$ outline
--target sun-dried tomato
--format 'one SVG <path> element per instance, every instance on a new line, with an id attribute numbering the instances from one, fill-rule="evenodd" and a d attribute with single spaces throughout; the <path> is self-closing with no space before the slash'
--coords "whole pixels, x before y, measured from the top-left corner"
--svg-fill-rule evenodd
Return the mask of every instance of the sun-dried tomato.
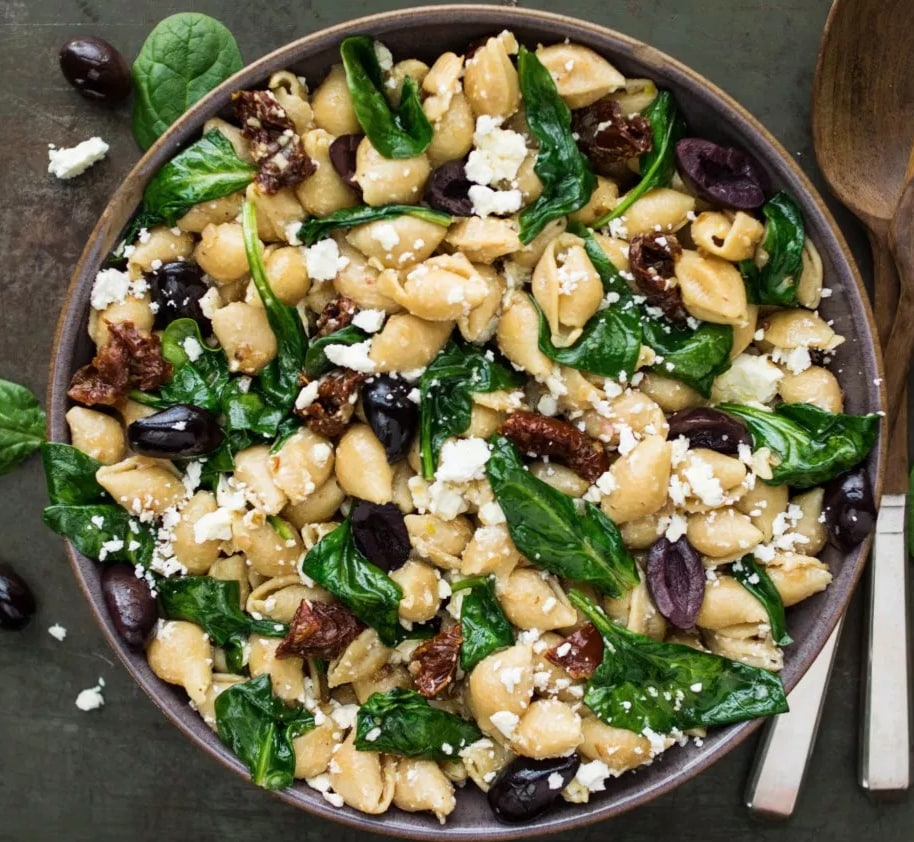
<path id="1" fill-rule="evenodd" d="M 508 417 L 499 431 L 516 444 L 522 452 L 551 457 L 564 464 L 592 484 L 609 469 L 609 461 L 602 443 L 595 440 L 568 422 L 527 411 L 517 411 Z"/>
<path id="2" fill-rule="evenodd" d="M 455 678 L 460 648 L 463 639 L 460 624 L 455 624 L 423 643 L 414 650 L 409 666 L 409 671 L 420 693 L 427 698 L 434 697 L 447 687 Z"/>
<path id="3" fill-rule="evenodd" d="M 675 260 L 683 250 L 674 234 L 651 232 L 646 234 L 638 234 L 633 237 L 630 243 L 628 256 L 631 270 L 638 288 L 646 296 L 648 305 L 660 308 L 670 321 L 681 324 L 686 321 L 688 314 L 683 304 L 681 291 L 675 279 Z"/>
<path id="4" fill-rule="evenodd" d="M 356 311 L 356 305 L 351 299 L 345 296 L 339 296 L 326 304 L 318 317 L 316 325 L 315 337 L 321 337 L 331 334 L 349 325 Z"/>
<path id="5" fill-rule="evenodd" d="M 650 120 L 639 114 L 624 117 L 620 104 L 615 100 L 603 99 L 573 112 L 573 130 L 578 136 L 578 146 L 590 160 L 598 173 L 611 176 L 615 163 L 642 155 L 652 149 L 653 141 Z"/>
<path id="6" fill-rule="evenodd" d="M 348 608 L 341 604 L 313 601 L 305 599 L 300 604 L 293 618 L 289 632 L 277 647 L 276 656 L 280 658 L 289 656 L 310 657 L 326 660 L 335 657 L 347 647 L 365 627 Z"/>
<path id="7" fill-rule="evenodd" d="M 544 654 L 545 659 L 554 664 L 561 667 L 573 678 L 577 680 L 590 678 L 603 659 L 604 645 L 600 633 L 592 623 L 587 623 L 557 645 L 547 650 Z"/>
<path id="8" fill-rule="evenodd" d="M 122 343 L 127 348 L 130 379 L 132 385 L 143 391 L 150 391 L 156 389 L 172 377 L 172 367 L 162 355 L 160 339 L 157 335 L 136 329 L 131 322 L 108 324 L 109 334 L 113 340 Z"/>
<path id="9" fill-rule="evenodd" d="M 314 432 L 329 438 L 337 438 L 342 435 L 352 417 L 358 397 L 359 387 L 366 378 L 366 374 L 345 369 L 339 369 L 331 372 L 320 381 L 317 397 L 313 403 L 295 412 L 304 419 L 306 426 Z M 305 380 L 301 385 L 307 385 Z"/>

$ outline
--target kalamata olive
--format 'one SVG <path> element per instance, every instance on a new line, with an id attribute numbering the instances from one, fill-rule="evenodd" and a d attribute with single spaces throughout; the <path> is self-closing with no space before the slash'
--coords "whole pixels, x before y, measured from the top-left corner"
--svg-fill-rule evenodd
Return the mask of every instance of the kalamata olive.
<path id="1" fill-rule="evenodd" d="M 487 795 L 488 803 L 497 817 L 506 823 L 516 823 L 531 820 L 545 812 L 559 797 L 563 788 L 573 779 L 580 765 L 580 758 L 576 753 L 565 757 L 538 759 L 518 757 L 501 770 L 493 782 Z"/>
<path id="2" fill-rule="evenodd" d="M 861 467 L 845 473 L 828 482 L 824 487 L 823 512 L 829 535 L 830 542 L 844 551 L 849 551 L 863 542 L 873 529 L 876 519 L 876 509 L 868 473 Z"/>
<path id="3" fill-rule="evenodd" d="M 8 564 L 0 563 L 0 629 L 9 630 L 18 630 L 26 626 L 36 609 L 35 598 L 27 583 Z"/>
<path id="4" fill-rule="evenodd" d="M 115 47 L 103 39 L 92 36 L 70 38 L 60 50 L 59 59 L 61 70 L 68 82 L 87 98 L 106 103 L 115 104 L 125 99 L 131 91 L 131 72 L 126 60 Z"/>
<path id="5" fill-rule="evenodd" d="M 351 522 L 354 541 L 357 548 L 370 562 L 385 571 L 393 570 L 403 565 L 409 556 L 411 547 L 402 512 L 393 504 L 376 504 L 360 499 L 353 507 L 351 513 Z"/>
<path id="6" fill-rule="evenodd" d="M 354 176 L 356 171 L 356 153 L 363 136 L 359 134 L 348 134 L 339 136 L 330 144 L 329 155 L 332 166 L 343 181 L 354 190 L 360 191 L 360 187 Z"/>
<path id="7" fill-rule="evenodd" d="M 112 564 L 105 567 L 101 576 L 101 587 L 107 609 L 118 634 L 130 648 L 136 651 L 142 650 L 157 620 L 157 610 L 156 603 L 144 578 L 136 576 L 136 569 L 128 564 Z"/>
<path id="8" fill-rule="evenodd" d="M 736 455 L 740 444 L 752 445 L 752 438 L 741 422 L 722 411 L 711 408 L 702 407 L 681 410 L 672 414 L 668 419 L 669 427 L 668 438 L 671 442 L 680 436 L 687 437 L 692 448 L 707 448 L 723 454 Z"/>
<path id="9" fill-rule="evenodd" d="M 685 138 L 677 142 L 675 149 L 678 170 L 686 184 L 702 198 L 725 207 L 746 210 L 758 209 L 765 201 L 765 176 L 760 166 L 746 153 L 739 149 L 723 146 L 708 140 L 696 138 Z"/>
<path id="10" fill-rule="evenodd" d="M 682 629 L 688 629 L 694 626 L 703 602 L 706 575 L 700 554 L 692 547 L 685 536 L 673 542 L 664 537 L 659 538 L 649 549 L 646 562 L 646 580 L 652 598 L 658 610 L 672 625 Z"/>
<path id="11" fill-rule="evenodd" d="M 362 389 L 362 403 L 367 422 L 384 447 L 388 462 L 392 465 L 406 457 L 418 428 L 419 412 L 417 404 L 409 398 L 414 387 L 406 380 L 388 375 L 379 375 L 367 381 Z"/>
<path id="12" fill-rule="evenodd" d="M 207 454 L 219 447 L 223 440 L 224 434 L 215 415 L 207 410 L 190 404 L 176 404 L 161 411 L 135 421 L 129 425 L 127 432 L 131 448 L 140 455 L 164 458 L 187 458 Z"/>
<path id="13" fill-rule="evenodd" d="M 431 174 L 425 191 L 424 198 L 428 205 L 434 208 L 456 216 L 471 216 L 474 212 L 473 202 L 469 197 L 469 190 L 472 184 L 466 176 L 464 161 L 450 161 L 435 169 Z"/>
<path id="14" fill-rule="evenodd" d="M 155 315 L 155 328 L 162 329 L 175 320 L 181 318 L 191 318 L 198 324 L 205 336 L 211 329 L 210 321 L 202 312 L 200 300 L 208 292 L 209 288 L 202 278 L 202 271 L 197 264 L 189 261 L 173 261 L 162 264 L 159 268 L 145 274 L 145 279 L 149 285 L 152 300 L 159 306 Z"/>

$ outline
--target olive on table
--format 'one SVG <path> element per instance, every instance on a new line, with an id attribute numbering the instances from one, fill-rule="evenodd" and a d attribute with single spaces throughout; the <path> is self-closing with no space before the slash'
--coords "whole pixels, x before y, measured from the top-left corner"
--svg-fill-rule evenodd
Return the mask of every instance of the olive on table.
<path id="1" fill-rule="evenodd" d="M 501 770 L 488 791 L 487 800 L 496 817 L 508 823 L 522 822 L 534 819 L 546 811 L 559 797 L 563 788 L 573 779 L 580 765 L 580 758 L 576 753 L 565 757 L 538 759 L 518 757 Z"/>
<path id="2" fill-rule="evenodd" d="M 685 536 L 672 543 L 666 536 L 659 539 L 649 548 L 646 563 L 646 581 L 653 600 L 659 612 L 673 625 L 681 629 L 689 629 L 694 626 L 703 603 L 706 575 L 700 554 L 694 549 Z"/>
<path id="3" fill-rule="evenodd" d="M 138 454 L 158 458 L 189 458 L 207 454 L 218 448 L 224 438 L 224 433 L 215 415 L 207 410 L 190 404 L 176 404 L 163 410 L 132 422 L 127 429 L 128 439 L 131 449 Z"/>
<path id="4" fill-rule="evenodd" d="M 845 551 L 849 551 L 863 542 L 873 529 L 876 521 L 876 509 L 868 474 L 864 468 L 858 468 L 834 478 L 824 486 L 823 513 L 831 543 Z"/>
<path id="5" fill-rule="evenodd" d="M 353 538 L 357 549 L 373 564 L 385 571 L 393 570 L 402 566 L 409 556 L 411 545 L 402 512 L 392 503 L 378 504 L 360 500 L 352 507 L 351 516 Z"/>
<path id="6" fill-rule="evenodd" d="M 59 61 L 62 73 L 69 83 L 77 89 L 84 97 L 102 102 L 115 104 L 123 100 L 129 95 L 131 88 L 131 71 L 125 59 L 115 47 L 103 39 L 92 36 L 83 36 L 69 39 L 60 50 Z"/>
<path id="7" fill-rule="evenodd" d="M 685 138 L 677 142 L 675 149 L 677 168 L 685 183 L 703 199 L 727 207 L 743 210 L 751 210 L 761 207 L 765 201 L 765 176 L 759 165 L 746 153 L 736 148 L 723 146 L 708 140 L 697 138 Z"/>
<path id="8" fill-rule="evenodd" d="M 136 576 L 135 568 L 128 564 L 112 564 L 105 567 L 101 576 L 101 587 L 105 603 L 117 634 L 132 649 L 136 651 L 142 650 L 157 620 L 157 607 L 146 580 Z"/>
<path id="9" fill-rule="evenodd" d="M 741 422 L 720 410 L 704 407 L 686 409 L 675 412 L 668 418 L 669 427 L 668 438 L 671 442 L 680 436 L 687 438 L 692 448 L 706 448 L 727 455 L 737 455 L 740 444 L 752 446 L 752 440 L 748 432 Z"/>
<path id="10" fill-rule="evenodd" d="M 0 629 L 9 630 L 18 630 L 23 628 L 29 621 L 36 609 L 36 604 L 34 596 L 27 583 L 8 564 L 0 563 Z"/>
<path id="11" fill-rule="evenodd" d="M 366 419 L 373 432 L 383 446 L 389 463 L 393 464 L 406 457 L 417 431 L 419 422 L 419 413 L 418 406 L 410 397 L 414 387 L 406 380 L 388 375 L 378 375 L 367 381 L 362 390 L 362 404 Z"/>
<path id="12" fill-rule="evenodd" d="M 203 278 L 202 270 L 196 263 L 181 260 L 168 262 L 144 275 L 149 286 L 152 300 L 157 306 L 154 327 L 161 330 L 179 318 L 191 318 L 198 324 L 205 335 L 211 331 L 211 322 L 203 313 L 200 301 L 209 289 Z"/>

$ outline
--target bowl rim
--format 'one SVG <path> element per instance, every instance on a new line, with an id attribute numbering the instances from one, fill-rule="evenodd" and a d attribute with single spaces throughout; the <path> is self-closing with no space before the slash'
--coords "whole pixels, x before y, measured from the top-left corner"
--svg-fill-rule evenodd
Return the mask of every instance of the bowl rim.
<path id="1" fill-rule="evenodd" d="M 581 31 L 631 51 L 633 58 L 658 67 L 677 85 L 689 84 L 733 113 L 742 126 L 758 136 L 789 169 L 838 246 L 837 255 L 857 289 L 877 377 L 884 377 L 883 360 L 870 303 L 858 268 L 842 232 L 821 195 L 787 150 L 756 118 L 726 92 L 681 61 L 645 43 L 609 27 L 564 14 L 510 6 L 471 4 L 447 4 L 398 9 L 350 19 L 297 38 L 248 64 L 188 109 L 141 157 L 117 187 L 92 230 L 73 271 L 61 307 L 53 342 L 46 399 L 48 441 L 69 441 L 64 417 L 70 372 L 57 364 L 62 348 L 82 325 L 73 326 L 73 299 L 86 280 L 87 269 L 96 269 L 111 246 L 101 249 L 101 244 L 112 235 L 112 221 L 119 216 L 124 220 L 113 234 L 117 235 L 137 205 L 129 198 L 134 184 L 144 183 L 187 142 L 188 126 L 198 123 L 216 100 L 260 82 L 277 69 L 299 60 L 302 54 L 356 33 L 367 32 L 383 37 L 385 33 L 417 23 L 431 24 L 471 16 L 473 23 L 490 24 L 493 31 L 526 25 L 556 28 L 556 34 Z M 636 808 L 675 788 L 722 758 L 764 723 L 761 719 L 718 728 L 714 746 L 697 754 L 677 775 L 669 774 L 620 803 L 590 805 L 549 821 L 549 815 L 531 825 L 503 825 L 493 821 L 490 833 L 502 839 L 530 838 L 593 824 Z M 223 766 L 249 781 L 249 771 L 224 745 L 207 743 L 177 712 L 181 707 L 168 695 L 169 687 L 153 676 L 142 675 L 133 662 L 133 655 L 115 633 L 100 601 L 94 597 L 80 566 L 87 561 L 64 539 L 66 552 L 76 580 L 106 641 L 136 683 L 179 731 Z M 294 807 L 350 827 L 408 839 L 466 838 L 478 835 L 479 827 L 419 826 L 384 820 L 390 813 L 377 817 L 333 806 L 319 798 L 304 799 L 290 789 L 271 793 Z M 802 678 L 844 613 L 862 575 L 873 539 L 872 534 L 856 551 L 856 561 L 847 588 L 830 602 L 813 636 L 816 643 L 784 686 L 789 692 Z M 870 460 L 875 460 L 874 497 L 878 502 L 883 484 L 886 454 L 885 421 Z M 885 416 L 885 394 L 878 390 L 879 411 Z"/>

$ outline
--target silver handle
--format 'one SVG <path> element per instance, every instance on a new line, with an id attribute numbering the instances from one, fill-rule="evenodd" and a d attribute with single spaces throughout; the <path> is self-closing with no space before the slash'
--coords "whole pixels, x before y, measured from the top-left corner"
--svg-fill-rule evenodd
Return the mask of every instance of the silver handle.
<path id="1" fill-rule="evenodd" d="M 842 617 L 807 672 L 789 695 L 790 712 L 776 716 L 767 723 L 758 747 L 746 789 L 745 802 L 751 813 L 758 817 L 773 820 L 782 820 L 792 816 L 814 746 L 821 714 L 843 621 Z"/>
<path id="2" fill-rule="evenodd" d="M 860 785 L 873 794 L 889 795 L 907 790 L 910 784 L 910 738 L 909 643 L 907 593 L 908 585 L 908 563 L 905 529 L 906 496 L 902 494 L 887 494 L 882 497 L 870 567 L 871 578 L 868 611 L 868 645 L 865 665 L 864 714 L 862 723 L 860 769 Z"/>

